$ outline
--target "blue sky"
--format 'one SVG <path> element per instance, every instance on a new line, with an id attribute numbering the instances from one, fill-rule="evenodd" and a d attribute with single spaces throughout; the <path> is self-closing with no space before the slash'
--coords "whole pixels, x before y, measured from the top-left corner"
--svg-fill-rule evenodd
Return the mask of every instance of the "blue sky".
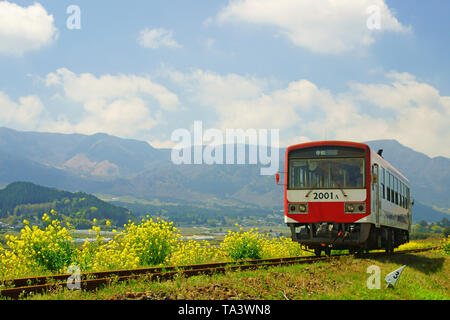
<path id="1" fill-rule="evenodd" d="M 450 23 L 448 19 L 450 1 L 363 0 L 343 1 L 333 6 L 330 1 L 243 0 L 223 1 L 55 1 L 0 1 L 0 125 L 27 131 L 79 132 L 89 134 L 99 131 L 123 137 L 145 140 L 157 147 L 172 146 L 171 133 L 178 128 L 191 128 L 195 120 L 204 120 L 204 126 L 224 130 L 228 128 L 279 128 L 282 145 L 327 138 L 360 141 L 380 139 L 395 139 L 412 148 L 432 156 L 450 156 L 450 131 Z M 80 7 L 81 29 L 69 30 L 65 24 L 69 16 L 65 11 L 70 4 Z M 365 11 L 370 5 L 379 8 L 380 29 L 370 31 L 365 23 L 371 15 Z"/>

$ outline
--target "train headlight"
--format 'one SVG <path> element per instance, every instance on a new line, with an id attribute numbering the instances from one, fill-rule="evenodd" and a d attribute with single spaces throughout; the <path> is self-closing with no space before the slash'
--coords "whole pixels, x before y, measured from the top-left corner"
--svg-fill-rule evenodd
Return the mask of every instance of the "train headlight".
<path id="1" fill-rule="evenodd" d="M 288 213 L 295 214 L 303 213 L 307 213 L 308 211 L 308 204 L 306 203 L 299 203 L 301 204 L 295 203 L 289 203 L 288 206 Z"/>
<path id="2" fill-rule="evenodd" d="M 366 211 L 366 204 L 364 203 L 346 203 L 345 206 L 345 213 L 365 213 Z"/>
<path id="3" fill-rule="evenodd" d="M 346 210 L 344 211 L 349 212 L 351 213 L 354 212 L 354 206 L 351 204 L 347 204 L 346 206 Z"/>

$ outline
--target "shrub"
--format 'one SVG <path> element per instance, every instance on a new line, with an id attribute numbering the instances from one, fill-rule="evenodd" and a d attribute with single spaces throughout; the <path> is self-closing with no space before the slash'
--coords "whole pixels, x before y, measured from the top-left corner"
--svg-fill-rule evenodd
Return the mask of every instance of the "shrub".
<path id="1" fill-rule="evenodd" d="M 168 264 L 173 265 L 179 265 L 198 264 L 216 262 L 225 260 L 226 256 L 220 248 L 213 247 L 208 241 L 204 240 L 200 242 L 193 240 L 184 241 L 178 245 L 172 254 L 168 261 Z"/>
<path id="2" fill-rule="evenodd" d="M 264 243 L 264 237 L 260 234 L 254 231 L 254 229 L 250 229 L 250 231 L 242 232 L 242 227 L 240 232 L 236 232 L 228 231 L 228 233 L 225 237 L 223 243 L 223 248 L 226 253 L 234 260 L 251 259 L 258 259 L 262 258 Z"/>
<path id="3" fill-rule="evenodd" d="M 292 239 L 284 237 L 279 238 L 265 239 L 263 247 L 263 258 L 291 257 L 309 255 L 308 251 L 303 251 L 301 246 L 299 243 L 292 241 Z"/>
<path id="4" fill-rule="evenodd" d="M 129 222 L 128 226 L 124 224 L 125 230 L 114 240 L 119 249 L 126 250 L 133 252 L 139 259 L 140 265 L 155 265 L 163 263 L 172 253 L 177 244 L 177 239 L 179 236 L 172 222 L 169 223 L 158 218 L 155 222 L 147 217 L 147 219 L 142 219 L 142 223 L 138 225 Z"/>
<path id="5" fill-rule="evenodd" d="M 446 255 L 450 255 L 450 235 L 441 240 L 441 252 Z"/>
<path id="6" fill-rule="evenodd" d="M 233 260 L 253 259 L 307 255 L 300 245 L 288 238 L 270 238 L 259 233 L 254 229 L 244 232 L 242 228 L 237 232 L 229 231 L 223 242 L 220 246 L 213 246 L 207 241 L 198 242 L 193 240 L 187 241 L 179 240 L 180 236 L 176 228 L 172 224 L 159 219 L 153 220 L 148 216 L 138 224 L 133 223 L 125 224 L 123 232 L 117 233 L 114 229 L 115 237 L 106 244 L 96 220 L 90 232 L 95 232 L 95 241 L 91 242 L 87 241 L 77 249 L 68 229 L 62 226 L 57 219 L 52 219 L 45 213 L 42 219 L 47 227 L 41 229 L 37 226 L 29 227 L 28 221 L 24 221 L 25 227 L 18 236 L 6 235 L 8 250 L 0 246 L 0 277 L 5 278 L 19 277 L 27 275 L 44 274 L 49 271 L 54 272 L 66 272 L 68 266 L 75 264 L 84 272 L 143 267 L 144 266 L 168 264 L 173 265 L 199 264 L 203 263 Z M 445 243 L 448 252 L 448 239 Z M 52 211 L 53 218 L 57 213 Z M 108 220 L 105 226 L 110 227 Z M 408 246 L 415 246 L 414 242 Z"/>
<path id="7" fill-rule="evenodd" d="M 11 252 L 7 253 L 3 248 L 1 259 L 2 263 L 8 264 L 7 259 L 20 260 L 23 268 L 27 270 L 32 269 L 42 269 L 54 272 L 62 270 L 71 264 L 74 252 L 74 243 L 72 238 L 68 229 L 61 227 L 60 223 L 57 219 L 53 220 L 45 213 L 42 218 L 47 225 L 45 229 L 42 230 L 36 226 L 30 228 L 26 219 L 24 222 L 25 228 L 21 230 L 21 234 L 18 237 L 6 235 L 5 237 Z M 55 213 L 52 209 L 53 215 Z"/>

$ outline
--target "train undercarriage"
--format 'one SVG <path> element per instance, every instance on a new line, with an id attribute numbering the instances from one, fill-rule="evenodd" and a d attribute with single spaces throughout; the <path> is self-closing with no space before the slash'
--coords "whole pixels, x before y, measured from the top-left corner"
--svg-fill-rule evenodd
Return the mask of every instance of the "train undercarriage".
<path id="1" fill-rule="evenodd" d="M 371 250 L 380 249 L 390 253 L 399 246 L 409 241 L 409 231 L 391 227 L 382 226 L 378 228 L 373 224 L 369 223 L 347 223 L 325 222 L 317 223 L 287 223 L 291 230 L 291 234 L 292 240 L 304 245 L 309 249 L 314 250 L 315 254 L 320 256 L 323 251 L 327 255 L 331 255 L 331 250 L 343 250 L 347 249 L 352 253 L 360 253 Z"/>

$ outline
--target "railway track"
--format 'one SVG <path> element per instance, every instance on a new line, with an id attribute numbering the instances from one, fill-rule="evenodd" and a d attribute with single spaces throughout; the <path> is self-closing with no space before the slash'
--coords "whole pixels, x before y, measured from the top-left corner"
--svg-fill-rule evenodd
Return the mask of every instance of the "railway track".
<path id="1" fill-rule="evenodd" d="M 338 255 L 315 257 L 293 257 L 269 259 L 264 259 L 206 264 L 179 266 L 145 268 L 139 269 L 110 271 L 86 273 L 80 276 L 80 289 L 89 291 L 94 290 L 103 285 L 108 285 L 114 282 L 131 280 L 140 277 L 144 277 L 148 280 L 169 280 L 181 276 L 187 277 L 199 275 L 209 275 L 234 271 L 293 264 L 299 264 L 312 263 L 320 261 L 325 261 L 349 254 L 340 254 Z M 4 297 L 15 299 L 34 293 L 39 293 L 61 289 L 67 286 L 67 280 L 72 274 L 63 274 L 61 275 L 34 277 L 6 280 L 1 283 L 8 288 L 0 290 L 0 297 Z M 399 254 L 414 253 L 433 250 L 440 247 L 431 247 L 429 248 L 395 251 L 393 255 Z M 361 258 L 382 256 L 387 255 L 383 252 L 373 252 L 357 255 Z"/>

